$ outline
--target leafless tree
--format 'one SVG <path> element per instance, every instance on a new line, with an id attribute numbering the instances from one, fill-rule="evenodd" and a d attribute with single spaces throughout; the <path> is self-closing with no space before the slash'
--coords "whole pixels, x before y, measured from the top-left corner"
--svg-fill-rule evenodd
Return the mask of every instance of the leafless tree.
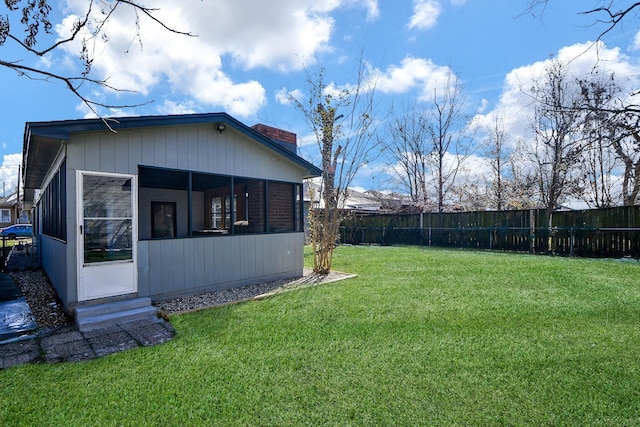
<path id="1" fill-rule="evenodd" d="M 508 158 L 509 167 L 511 174 L 511 179 L 506 182 L 505 189 L 508 197 L 504 204 L 506 209 L 531 209 L 539 206 L 537 199 L 537 191 L 536 176 L 527 157 L 526 141 L 522 140 L 518 140 L 515 147 Z"/>
<path id="2" fill-rule="evenodd" d="M 488 161 L 491 167 L 492 174 L 488 183 L 488 187 L 490 190 L 490 207 L 499 210 L 504 210 L 507 188 L 508 172 L 510 151 L 506 144 L 508 135 L 505 127 L 504 116 L 498 115 L 494 119 L 488 130 L 486 139 L 482 142 L 481 146 Z"/>
<path id="3" fill-rule="evenodd" d="M 623 204 L 626 206 L 632 206 L 640 202 L 640 115 L 630 112 L 619 115 L 620 121 L 617 123 L 624 128 L 624 133 L 618 138 L 611 141 L 616 154 L 624 166 L 622 185 L 622 190 Z"/>
<path id="4" fill-rule="evenodd" d="M 591 178 L 592 186 L 594 179 L 599 188 L 593 192 L 599 197 L 596 207 L 605 207 L 607 202 L 612 198 L 610 188 L 613 185 L 610 178 L 619 165 L 622 171 L 621 194 L 623 205 L 630 206 L 640 202 L 640 113 L 626 102 L 630 96 L 622 91 L 611 74 L 607 80 L 595 79 L 580 82 L 585 103 L 583 107 L 587 120 L 587 128 L 591 151 L 596 150 L 595 154 L 591 154 L 590 162 L 596 169 L 597 175 L 593 173 L 586 175 Z"/>
<path id="5" fill-rule="evenodd" d="M 472 140 L 469 136 L 469 128 L 470 118 L 464 113 L 465 99 L 460 82 L 455 77 L 450 75 L 445 85 L 441 90 L 435 89 L 429 102 L 431 107 L 427 109 L 427 129 L 431 147 L 430 157 L 431 163 L 432 177 L 435 184 L 435 194 L 438 212 L 443 212 L 448 193 L 453 190 L 458 174 L 461 170 L 461 166 L 470 154 Z"/>
<path id="6" fill-rule="evenodd" d="M 455 191 L 458 198 L 461 194 L 455 187 L 457 177 L 471 150 L 471 138 L 468 137 L 470 120 L 463 110 L 465 102 L 461 85 L 454 76 L 450 76 L 441 88 L 434 89 L 430 98 L 424 103 L 413 102 L 400 109 L 392 109 L 384 143 L 390 160 L 403 189 L 409 192 L 414 203 L 424 210 L 433 204 L 439 212 L 443 212 L 449 196 L 453 197 Z"/>
<path id="7" fill-rule="evenodd" d="M 9 43 L 15 44 L 23 50 L 25 57 L 16 59 L 0 58 L 0 66 L 14 71 L 20 76 L 35 80 L 59 81 L 98 116 L 97 108 L 117 108 L 132 107 L 128 105 L 111 105 L 91 98 L 84 93 L 90 92 L 90 88 L 100 87 L 118 91 L 123 91 L 110 85 L 107 80 L 91 78 L 91 71 L 94 59 L 94 53 L 90 46 L 93 40 L 99 39 L 108 40 L 108 35 L 105 28 L 107 23 L 118 10 L 127 8 L 135 17 L 135 36 L 142 46 L 140 18 L 144 16 L 164 30 L 178 34 L 191 35 L 190 33 L 177 30 L 168 26 L 155 16 L 156 9 L 146 6 L 136 0 L 87 0 L 86 5 L 86 13 L 76 19 L 69 34 L 53 37 L 53 24 L 50 19 L 52 8 L 50 0 L 5 0 L 6 14 L 0 16 L 0 47 L 5 47 Z M 34 65 L 27 65 L 25 59 L 29 57 L 42 57 L 66 45 L 81 42 L 78 57 L 82 64 L 82 71 L 78 73 L 66 74 L 62 71 L 58 72 Z"/>
<path id="8" fill-rule="evenodd" d="M 581 92 L 584 114 L 582 133 L 585 139 L 585 149 L 581 161 L 581 166 L 585 182 L 589 189 L 583 193 L 583 199 L 590 207 L 603 208 L 615 205 L 614 180 L 615 170 L 621 165 L 615 149 L 616 143 L 621 149 L 624 128 L 620 126 L 618 114 L 610 112 L 613 103 L 616 103 L 621 92 L 620 87 L 616 84 L 613 73 L 603 78 L 595 71 L 592 75 L 578 80 Z"/>
<path id="9" fill-rule="evenodd" d="M 415 101 L 401 107 L 393 106 L 390 113 L 386 131 L 381 138 L 387 154 L 387 158 L 402 191 L 408 191 L 412 203 L 423 211 L 427 210 L 431 203 L 431 196 L 433 185 L 431 181 L 431 162 L 430 155 L 432 151 L 426 123 L 427 117 Z"/>
<path id="10" fill-rule="evenodd" d="M 428 128 L 433 149 L 432 153 L 433 169 L 435 177 L 437 203 L 439 212 L 443 211 L 447 193 L 454 187 L 458 173 L 461 169 L 461 166 L 470 154 L 472 139 L 468 136 L 470 119 L 463 111 L 465 100 L 460 83 L 451 77 L 443 91 L 434 90 L 433 96 L 431 100 L 433 107 L 429 112 Z"/>
<path id="11" fill-rule="evenodd" d="M 534 117 L 532 121 L 532 129 L 534 133 L 534 145 L 531 153 L 541 200 L 548 213 L 548 223 L 551 228 L 553 213 L 567 196 L 578 193 L 577 188 L 581 183 L 574 173 L 583 153 L 584 143 L 579 130 L 582 112 L 580 108 L 581 101 L 579 88 L 575 81 L 569 78 L 565 65 L 554 57 L 549 63 L 540 79 L 535 82 L 532 92 L 535 99 Z"/>
<path id="12" fill-rule="evenodd" d="M 326 71 L 323 67 L 319 67 L 316 73 L 308 73 L 306 97 L 299 99 L 290 94 L 290 99 L 303 116 L 316 139 L 320 153 L 323 172 L 320 193 L 321 207 L 310 212 L 311 242 L 314 255 L 314 271 L 321 274 L 330 273 L 335 243 L 339 236 L 339 225 L 347 214 L 344 208 L 352 181 L 359 170 L 378 155 L 377 143 L 374 138 L 377 122 L 374 116 L 375 79 L 369 74 L 367 65 L 361 56 L 359 61 L 354 84 L 338 88 L 331 82 L 327 82 Z"/>
<path id="13" fill-rule="evenodd" d="M 640 90 L 630 91 L 627 97 L 621 96 L 625 101 L 601 107 L 587 104 L 585 108 L 593 115 L 598 110 L 609 117 L 607 129 L 624 129 L 621 135 L 609 135 L 609 141 L 617 157 L 624 164 L 623 181 L 623 204 L 632 205 L 639 201 L 638 197 L 640 193 L 640 135 L 637 130 L 640 123 L 640 106 L 636 100 Z M 640 11 L 640 2 L 631 0 L 592 0 L 590 9 L 587 5 L 583 14 L 594 18 L 594 27 L 599 29 L 597 40 L 602 39 L 612 31 L 622 26 L 627 22 L 637 19 Z M 550 0 L 529 0 L 527 11 L 533 14 L 543 14 Z"/>

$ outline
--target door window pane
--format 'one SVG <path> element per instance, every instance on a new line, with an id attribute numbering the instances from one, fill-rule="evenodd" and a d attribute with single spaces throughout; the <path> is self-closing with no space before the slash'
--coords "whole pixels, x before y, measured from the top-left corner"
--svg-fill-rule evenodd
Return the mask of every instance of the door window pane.
<path id="1" fill-rule="evenodd" d="M 125 177 L 94 175 L 83 175 L 83 213 L 84 263 L 92 263 L 109 261 L 132 260 L 133 235 L 132 224 L 132 212 L 131 179 Z"/>
<path id="2" fill-rule="evenodd" d="M 84 224 L 84 263 L 92 263 L 110 261 L 132 260 L 132 231 L 131 227 L 132 223 L 131 219 L 122 220 L 100 219 L 85 219 Z"/>
<path id="3" fill-rule="evenodd" d="M 84 206 L 84 217 L 93 218 L 108 218 L 112 217 L 131 218 L 131 179 L 107 176 L 84 175 L 83 184 Z"/>

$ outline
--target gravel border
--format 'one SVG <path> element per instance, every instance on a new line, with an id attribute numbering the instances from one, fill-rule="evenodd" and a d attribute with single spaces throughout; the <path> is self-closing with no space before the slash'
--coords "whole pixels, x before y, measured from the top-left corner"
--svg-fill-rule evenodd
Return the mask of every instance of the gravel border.
<path id="1" fill-rule="evenodd" d="M 63 309 L 63 306 L 45 274 L 41 269 L 26 271 L 15 271 L 9 273 L 10 277 L 15 281 L 22 292 L 34 316 L 38 326 L 39 331 L 51 329 L 63 326 L 72 322 L 72 320 Z"/>
<path id="2" fill-rule="evenodd" d="M 40 333 L 69 324 L 73 321 L 66 313 L 60 300 L 54 290 L 48 278 L 40 266 L 39 260 L 29 241 L 25 244 L 19 244 L 13 247 L 6 260 L 6 269 L 9 275 L 16 283 L 24 295 L 38 325 L 38 332 Z"/>
<path id="3" fill-rule="evenodd" d="M 279 280 L 200 294 L 155 302 L 153 305 L 159 308 L 163 317 L 174 314 L 182 313 L 259 298 L 263 298 L 277 293 L 354 277 L 355 275 L 333 271 L 326 275 L 315 274 L 310 268 L 305 268 L 301 278 Z M 39 332 L 43 332 L 69 324 L 73 321 L 66 313 L 46 274 L 40 267 L 36 256 L 29 250 L 17 250 L 13 249 L 7 260 L 7 268 L 9 274 L 18 285 L 23 293 L 33 313 L 37 323 Z"/>
<path id="4" fill-rule="evenodd" d="M 319 284 L 332 282 L 356 276 L 355 275 L 338 272 L 332 272 L 327 275 L 314 274 L 311 269 L 304 268 L 302 278 L 288 279 L 260 283 L 253 285 L 211 292 L 206 292 L 198 295 L 182 297 L 158 302 L 154 304 L 161 309 L 161 315 L 169 315 L 189 312 L 238 302 L 267 297 L 281 292 Z"/>

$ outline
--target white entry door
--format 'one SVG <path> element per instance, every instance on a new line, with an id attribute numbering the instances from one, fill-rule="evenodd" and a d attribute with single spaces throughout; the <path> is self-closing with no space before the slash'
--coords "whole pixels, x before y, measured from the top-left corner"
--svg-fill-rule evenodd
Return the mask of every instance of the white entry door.
<path id="1" fill-rule="evenodd" d="M 137 223 L 136 212 L 137 184 L 135 175 L 111 174 L 79 171 L 77 176 L 78 188 L 78 296 L 80 301 L 132 293 L 137 292 L 137 265 L 136 261 Z"/>

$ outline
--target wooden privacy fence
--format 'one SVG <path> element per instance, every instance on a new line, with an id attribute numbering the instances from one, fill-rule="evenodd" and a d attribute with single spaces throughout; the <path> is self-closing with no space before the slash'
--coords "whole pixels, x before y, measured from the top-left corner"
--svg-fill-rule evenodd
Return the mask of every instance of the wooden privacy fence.
<path id="1" fill-rule="evenodd" d="M 342 222 L 340 237 L 342 243 L 349 244 L 411 245 L 467 248 L 542 253 L 588 257 L 640 258 L 640 206 L 573 211 L 554 212 L 552 216 L 552 227 L 548 227 L 547 210 L 495 211 L 461 212 L 457 213 L 390 214 L 356 214 Z"/>

